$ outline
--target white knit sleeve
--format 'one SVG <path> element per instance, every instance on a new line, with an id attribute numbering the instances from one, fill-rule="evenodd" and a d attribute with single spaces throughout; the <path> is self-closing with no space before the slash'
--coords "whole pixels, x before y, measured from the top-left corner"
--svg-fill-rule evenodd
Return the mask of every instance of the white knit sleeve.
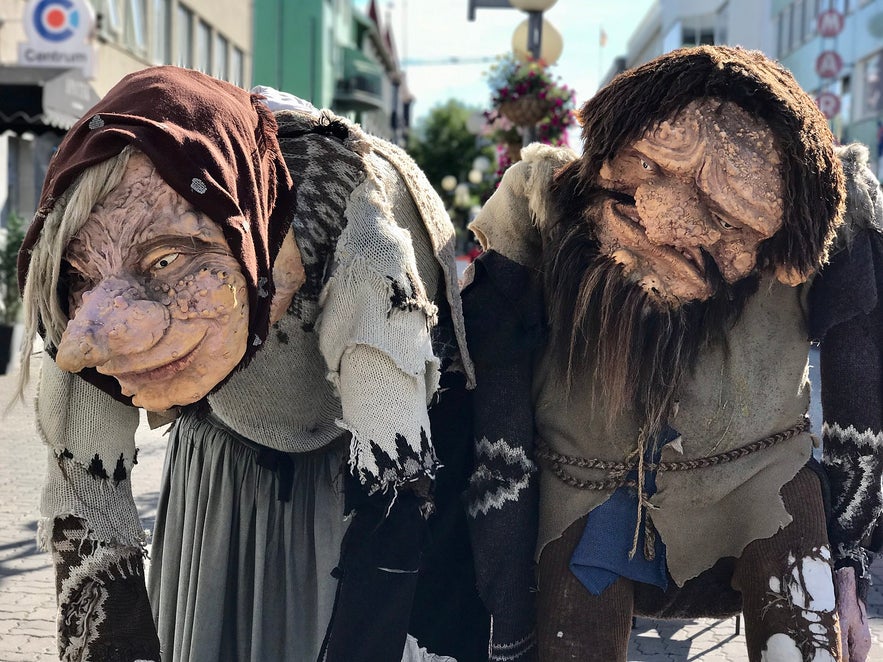
<path id="1" fill-rule="evenodd" d="M 351 432 L 350 467 L 370 492 L 396 487 L 423 476 L 433 477 L 437 464 L 430 437 L 427 403 L 438 386 L 438 361 L 433 353 L 430 334 L 436 313 L 419 278 L 410 233 L 396 225 L 381 184 L 371 176 L 354 191 L 346 213 L 348 223 L 338 242 L 334 270 L 319 301 L 322 309 L 318 324 L 320 348 L 329 370 L 328 377 L 338 391 L 342 406 L 342 418 L 337 424 Z"/>
<path id="2" fill-rule="evenodd" d="M 37 431 L 49 449 L 47 472 L 41 499 L 41 544 L 47 549 L 54 519 L 69 516 L 82 518 L 89 530 L 89 537 L 98 541 L 133 546 L 139 546 L 144 538 L 132 493 L 130 476 L 136 453 L 134 435 L 139 419 L 138 409 L 120 403 L 76 375 L 62 371 L 44 351 L 36 404 Z"/>

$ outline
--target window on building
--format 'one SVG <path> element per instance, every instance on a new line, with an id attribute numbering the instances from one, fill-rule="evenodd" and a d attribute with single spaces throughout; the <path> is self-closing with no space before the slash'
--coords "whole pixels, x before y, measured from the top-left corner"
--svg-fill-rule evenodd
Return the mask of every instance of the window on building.
<path id="1" fill-rule="evenodd" d="M 817 32 L 817 18 L 820 11 L 822 0 L 806 0 L 805 5 L 805 34 L 806 38 L 812 38 Z"/>
<path id="2" fill-rule="evenodd" d="M 729 3 L 725 3 L 717 13 L 715 17 L 714 39 L 714 43 L 719 44 L 727 44 L 729 41 L 728 36 L 729 10 Z"/>
<path id="3" fill-rule="evenodd" d="M 229 44 L 227 38 L 216 32 L 213 47 L 213 64 L 212 75 L 223 80 L 227 80 L 229 75 L 228 64 L 228 52 Z"/>
<path id="4" fill-rule="evenodd" d="M 863 61 L 860 66 L 863 73 L 863 90 L 861 106 L 861 117 L 866 117 L 880 114 L 883 110 L 883 51 L 879 51 Z"/>
<path id="5" fill-rule="evenodd" d="M 155 63 L 166 64 L 171 63 L 171 45 L 169 36 L 171 33 L 170 10 L 170 0 L 152 0 L 152 22 L 151 26 L 152 36 L 152 58 Z"/>
<path id="6" fill-rule="evenodd" d="M 101 0 L 96 3 L 96 10 L 99 32 L 106 40 L 115 41 L 121 37 L 123 28 L 122 15 L 120 0 Z"/>
<path id="7" fill-rule="evenodd" d="M 5 223 L 7 214 L 11 211 L 19 212 L 17 211 L 22 208 L 19 194 L 19 177 L 20 137 L 16 135 L 8 135 L 7 140 L 7 193 L 6 204 L 3 210 Z"/>
<path id="8" fill-rule="evenodd" d="M 230 74 L 229 81 L 235 85 L 242 87 L 244 86 L 244 54 L 242 50 L 236 47 L 233 47 L 230 62 Z"/>
<path id="9" fill-rule="evenodd" d="M 178 5 L 177 16 L 177 50 L 175 64 L 182 67 L 191 68 L 193 63 L 192 41 L 193 37 L 193 23 L 194 19 L 193 12 L 183 5 Z"/>
<path id="10" fill-rule="evenodd" d="M 780 56 L 789 53 L 792 49 L 792 25 L 793 5 L 789 4 L 783 11 L 781 15 L 782 24 L 780 48 Z"/>
<path id="11" fill-rule="evenodd" d="M 794 4 L 794 10 L 793 19 L 795 22 L 796 44 L 798 46 L 803 44 L 807 36 L 806 23 L 807 2 L 804 0 L 797 0 Z"/>
<path id="12" fill-rule="evenodd" d="M 782 11 L 775 16 L 776 30 L 776 40 L 775 51 L 776 57 L 782 57 L 784 54 L 784 46 L 785 42 L 784 37 L 785 29 L 784 12 Z"/>
<path id="13" fill-rule="evenodd" d="M 713 45 L 715 41 L 714 29 L 710 28 L 697 29 L 691 28 L 684 28 L 682 31 L 682 39 L 683 45 L 687 46 L 708 44 L 709 45 Z"/>
<path id="14" fill-rule="evenodd" d="M 211 51 L 211 39 L 212 33 L 211 26 L 200 19 L 197 24 L 196 47 L 196 66 L 195 68 L 205 73 L 210 73 L 212 68 Z"/>
<path id="15" fill-rule="evenodd" d="M 852 112 L 852 95 L 851 76 L 847 75 L 840 79 L 841 112 L 841 116 L 847 123 L 851 122 Z"/>
<path id="16" fill-rule="evenodd" d="M 789 33 L 788 52 L 791 52 L 801 45 L 801 41 L 800 37 L 801 33 L 801 15 L 796 3 L 792 3 L 789 7 L 789 15 L 791 26 Z"/>
<path id="17" fill-rule="evenodd" d="M 129 0 L 127 8 L 125 26 L 125 39 L 126 43 L 135 53 L 143 55 L 147 50 L 147 42 L 145 29 L 146 3 L 147 0 Z"/>

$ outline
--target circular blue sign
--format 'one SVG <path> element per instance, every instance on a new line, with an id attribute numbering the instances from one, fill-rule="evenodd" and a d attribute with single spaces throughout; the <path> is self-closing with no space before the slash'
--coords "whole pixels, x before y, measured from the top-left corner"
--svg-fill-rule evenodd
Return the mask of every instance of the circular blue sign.
<path id="1" fill-rule="evenodd" d="M 33 24 L 40 37 L 48 41 L 61 42 L 71 37 L 79 25 L 79 15 L 71 0 L 41 0 L 36 6 L 32 14 Z"/>

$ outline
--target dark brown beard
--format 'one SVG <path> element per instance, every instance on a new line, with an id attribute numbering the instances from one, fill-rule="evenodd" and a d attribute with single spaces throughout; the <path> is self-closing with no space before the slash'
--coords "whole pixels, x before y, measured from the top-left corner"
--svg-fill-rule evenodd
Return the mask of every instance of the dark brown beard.
<path id="1" fill-rule="evenodd" d="M 642 419 L 646 436 L 658 433 L 672 415 L 676 393 L 682 379 L 693 370 L 700 350 L 709 343 L 725 339 L 727 330 L 736 322 L 748 298 L 757 290 L 759 279 L 755 274 L 732 285 L 725 282 L 712 257 L 704 252 L 706 273 L 714 290 L 712 297 L 703 302 L 690 302 L 674 309 L 654 299 L 638 285 L 626 279 L 622 266 L 600 252 L 600 245 L 591 232 L 591 212 L 579 221 L 559 224 L 545 249 L 544 280 L 553 356 L 566 376 L 569 391 L 576 379 L 590 378 L 594 402 L 606 411 L 608 425 L 624 410 L 634 407 Z"/>

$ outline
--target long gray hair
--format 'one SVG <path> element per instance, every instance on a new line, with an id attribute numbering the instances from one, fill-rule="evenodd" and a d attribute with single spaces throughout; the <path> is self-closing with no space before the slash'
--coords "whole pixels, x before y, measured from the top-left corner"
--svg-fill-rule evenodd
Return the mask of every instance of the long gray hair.
<path id="1" fill-rule="evenodd" d="M 31 252 L 31 260 L 22 296 L 25 328 L 20 355 L 20 372 L 15 397 L 21 398 L 30 377 L 30 359 L 33 351 L 36 334 L 41 331 L 46 345 L 57 347 L 69 320 L 66 310 L 59 298 L 59 285 L 63 276 L 61 272 L 64 255 L 71 240 L 87 221 L 94 207 L 119 184 L 124 174 L 130 157 L 136 150 L 128 145 L 116 156 L 84 170 L 56 202 L 45 220 L 43 229 Z"/>

